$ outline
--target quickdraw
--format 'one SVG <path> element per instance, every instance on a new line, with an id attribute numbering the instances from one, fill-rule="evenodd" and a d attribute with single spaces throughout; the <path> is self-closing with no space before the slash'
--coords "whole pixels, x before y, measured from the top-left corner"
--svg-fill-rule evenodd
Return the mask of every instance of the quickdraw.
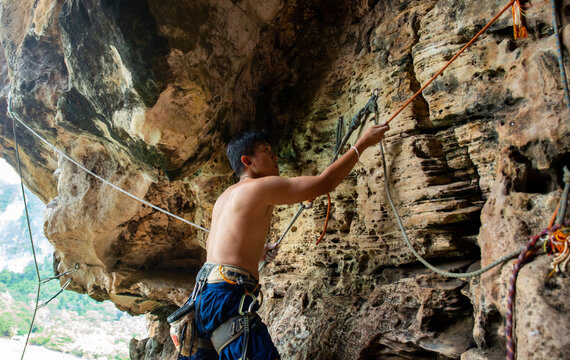
<path id="1" fill-rule="evenodd" d="M 566 272 L 567 265 L 570 260 L 570 248 L 568 244 L 568 233 L 570 232 L 570 228 L 566 227 L 563 227 L 552 234 L 549 237 L 544 244 L 544 248 L 545 252 L 553 257 L 551 264 L 552 271 L 550 272 L 549 277 L 550 277 L 556 272 Z"/>
<path id="2" fill-rule="evenodd" d="M 513 24 L 514 39 L 521 38 L 527 38 L 526 19 L 525 21 L 526 15 L 525 10 L 522 9 L 530 6 L 528 5 L 522 5 L 520 0 L 515 0 L 512 6 Z"/>

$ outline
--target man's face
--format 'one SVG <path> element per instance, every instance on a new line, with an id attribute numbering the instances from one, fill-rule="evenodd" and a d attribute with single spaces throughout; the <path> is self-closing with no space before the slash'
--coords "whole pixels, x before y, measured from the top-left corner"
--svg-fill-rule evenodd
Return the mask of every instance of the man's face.
<path id="1" fill-rule="evenodd" d="M 261 176 L 279 176 L 279 169 L 277 161 L 278 156 L 274 154 L 271 147 L 268 143 L 257 143 L 254 148 L 254 155 L 252 160 L 254 160 L 258 174 Z"/>

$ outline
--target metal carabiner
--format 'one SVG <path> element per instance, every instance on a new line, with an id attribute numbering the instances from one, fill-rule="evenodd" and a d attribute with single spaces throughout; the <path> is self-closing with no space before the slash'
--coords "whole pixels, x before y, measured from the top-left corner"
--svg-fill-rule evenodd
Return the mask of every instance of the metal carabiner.
<path id="1" fill-rule="evenodd" d="M 257 299 L 254 294 L 248 293 L 244 293 L 241 299 L 238 311 L 239 315 L 245 316 L 246 315 L 251 312 L 251 311 L 253 308 L 253 303 L 254 305 L 257 301 Z M 247 297 L 251 297 L 252 301 L 252 302 L 248 308 L 247 312 L 245 312 L 243 311 L 245 300 Z"/>
<path id="2" fill-rule="evenodd" d="M 263 294 L 261 290 L 260 289 L 258 296 L 256 297 L 254 297 L 254 299 L 250 305 L 248 309 L 248 313 L 252 313 L 253 312 L 253 308 L 256 303 L 261 307 L 261 306 L 263 302 Z M 253 298 L 253 295 L 252 296 Z"/>

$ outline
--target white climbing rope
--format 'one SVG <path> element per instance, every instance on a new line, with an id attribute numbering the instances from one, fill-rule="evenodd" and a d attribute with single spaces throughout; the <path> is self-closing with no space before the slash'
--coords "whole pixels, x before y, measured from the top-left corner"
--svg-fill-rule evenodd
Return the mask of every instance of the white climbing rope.
<path id="1" fill-rule="evenodd" d="M 74 164 L 81 169 L 99 180 L 105 184 L 142 203 L 165 214 L 181 221 L 189 225 L 209 233 L 209 230 L 201 226 L 187 220 L 153 204 L 127 191 L 99 176 L 66 154 L 48 141 L 23 122 L 11 109 L 11 94 L 10 92 L 8 103 L 8 114 L 25 128 L 49 147 L 66 159 Z"/>
<path id="2" fill-rule="evenodd" d="M 513 252 L 502 257 L 485 267 L 476 271 L 465 273 L 455 273 L 442 270 L 432 265 L 428 262 L 415 250 L 408 237 L 400 216 L 391 196 L 388 183 L 388 173 L 386 169 L 386 162 L 384 148 L 381 141 L 379 145 L 381 151 L 385 190 L 389 203 L 393 211 L 401 233 L 408 247 L 416 258 L 424 265 L 431 270 L 441 275 L 454 278 L 468 278 L 477 276 L 488 271 L 498 265 L 503 263 L 508 260 L 515 258 L 524 250 L 524 247 L 519 250 Z M 376 123 L 378 117 L 376 116 Z"/>

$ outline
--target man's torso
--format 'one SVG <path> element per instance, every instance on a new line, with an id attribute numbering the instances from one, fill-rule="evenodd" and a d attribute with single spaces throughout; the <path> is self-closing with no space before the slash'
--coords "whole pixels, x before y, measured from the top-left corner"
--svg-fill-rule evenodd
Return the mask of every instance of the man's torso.
<path id="1" fill-rule="evenodd" d="M 273 206 L 261 205 L 260 200 L 256 198 L 255 189 L 255 179 L 246 179 L 239 183 L 231 186 L 222 193 L 216 202 L 213 210 L 211 227 L 207 244 L 207 261 L 238 266 L 248 271 L 257 278 L 259 278 L 257 267 L 264 250 L 265 238 L 271 222 Z"/>

